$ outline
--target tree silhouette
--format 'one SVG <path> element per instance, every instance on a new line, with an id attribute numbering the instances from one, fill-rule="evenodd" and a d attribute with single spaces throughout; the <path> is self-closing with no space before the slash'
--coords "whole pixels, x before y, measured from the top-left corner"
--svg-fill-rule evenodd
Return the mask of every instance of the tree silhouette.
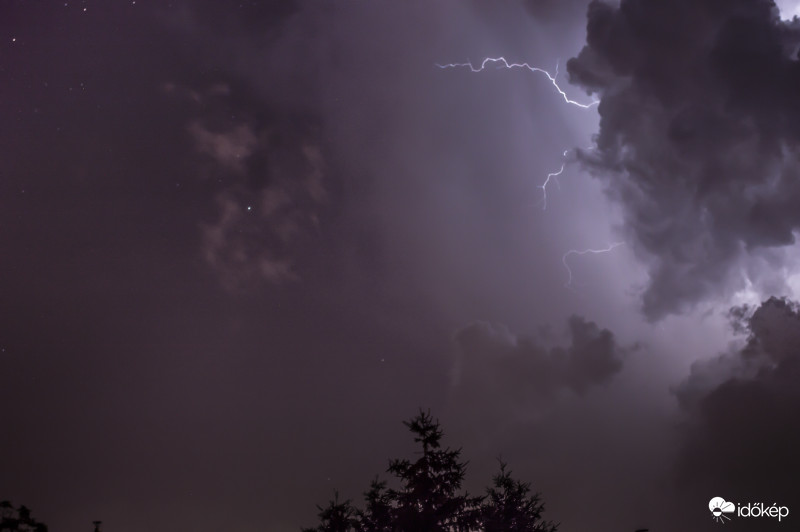
<path id="1" fill-rule="evenodd" d="M 46 525 L 37 521 L 31 517 L 31 511 L 25 506 L 14 507 L 10 501 L 4 500 L 0 502 L 0 532 L 47 532 L 48 529 Z"/>
<path id="2" fill-rule="evenodd" d="M 368 491 L 364 493 L 365 501 L 365 511 L 359 511 L 359 525 L 358 530 L 365 532 L 392 532 L 396 529 L 394 525 L 395 515 L 395 509 L 393 505 L 393 493 L 386 490 L 386 482 L 379 481 L 376 477 L 372 482 Z"/>
<path id="3" fill-rule="evenodd" d="M 401 481 L 402 489 L 388 491 L 389 499 L 395 502 L 393 525 L 400 530 L 422 530 L 434 532 L 456 530 L 472 531 L 478 523 L 481 498 L 458 494 L 465 475 L 466 463 L 460 461 L 461 449 L 454 450 L 441 448 L 442 431 L 429 414 L 421 410 L 417 417 L 404 423 L 414 435 L 414 441 L 422 444 L 422 456 L 414 463 L 406 459 L 392 460 L 387 470 Z"/>
<path id="4" fill-rule="evenodd" d="M 316 528 L 311 528 L 303 529 L 303 532 L 349 532 L 359 529 L 359 521 L 357 518 L 357 510 L 351 505 L 350 500 L 346 500 L 340 503 L 338 500 L 338 492 L 336 492 L 333 500 L 329 502 L 328 506 L 324 508 L 317 506 L 319 510 L 318 516 L 321 522 Z"/>
<path id="5" fill-rule="evenodd" d="M 460 491 L 468 462 L 461 461 L 461 449 L 442 448 L 441 444 L 442 434 L 438 421 L 433 420 L 429 412 L 420 410 L 418 415 L 404 423 L 422 448 L 419 458 L 413 462 L 407 459 L 390 460 L 388 470 L 398 481 L 400 489 L 388 489 L 386 483 L 376 478 L 364 494 L 365 506 L 363 510 L 354 509 L 349 500 L 342 503 L 338 502 L 338 492 L 326 508 L 318 506 L 320 523 L 316 528 L 307 528 L 303 532 L 460 532 L 481 531 L 490 532 L 511 531 L 534 532 L 556 532 L 558 526 L 540 519 L 544 508 L 538 493 L 531 495 L 530 484 L 514 480 L 503 462 L 486 496 L 474 497 Z"/>
<path id="6" fill-rule="evenodd" d="M 482 517 L 483 525 L 485 532 L 501 532 L 510 531 L 533 532 L 555 532 L 558 527 L 551 522 L 541 520 L 541 515 L 544 509 L 539 492 L 529 496 L 531 490 L 530 483 L 525 483 L 512 478 L 505 462 L 500 461 L 500 471 L 493 479 L 493 486 L 487 489 L 487 496 L 483 506 Z"/>

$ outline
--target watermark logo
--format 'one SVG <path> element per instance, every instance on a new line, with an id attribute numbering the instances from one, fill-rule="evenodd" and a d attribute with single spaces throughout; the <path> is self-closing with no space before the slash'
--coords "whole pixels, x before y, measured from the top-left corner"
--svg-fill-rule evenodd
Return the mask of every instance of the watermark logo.
<path id="1" fill-rule="evenodd" d="M 735 513 L 736 508 L 734 503 L 726 501 L 721 497 L 713 497 L 709 503 L 709 508 L 712 514 L 713 519 L 718 522 L 725 523 L 726 520 L 732 520 L 727 514 Z"/>
<path id="2" fill-rule="evenodd" d="M 760 517 L 777 518 L 779 522 L 790 514 L 787 506 L 779 506 L 776 502 L 771 505 L 761 503 L 755 503 L 737 504 L 727 501 L 721 497 L 715 497 L 710 500 L 708 505 L 712 515 L 713 520 L 720 523 L 724 523 L 731 520 L 733 516 L 748 518 L 752 517 L 756 518 Z"/>

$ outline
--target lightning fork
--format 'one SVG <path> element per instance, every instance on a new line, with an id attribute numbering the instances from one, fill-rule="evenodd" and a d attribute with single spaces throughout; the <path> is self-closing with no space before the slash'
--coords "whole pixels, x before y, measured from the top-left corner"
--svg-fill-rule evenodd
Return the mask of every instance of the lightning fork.
<path id="1" fill-rule="evenodd" d="M 538 186 L 543 192 L 543 210 L 547 210 L 547 188 L 546 188 L 549 183 L 551 178 L 557 178 L 553 180 L 560 189 L 560 185 L 558 179 L 557 179 L 563 172 L 566 166 L 566 162 L 561 165 L 560 169 L 556 172 L 549 173 L 546 179 L 543 184 Z M 566 150 L 563 152 L 563 156 L 566 157 L 570 150 Z"/>
<path id="2" fill-rule="evenodd" d="M 603 249 L 596 249 L 576 250 L 572 249 L 566 252 L 562 257 L 562 262 L 568 273 L 568 279 L 564 286 L 568 288 L 572 289 L 572 272 L 568 264 L 567 259 L 570 255 L 583 255 L 591 253 L 592 254 L 600 254 L 609 252 L 616 248 L 625 244 L 625 242 L 617 242 L 612 244 L 608 247 Z"/>
<path id="3" fill-rule="evenodd" d="M 555 74 L 551 74 L 547 71 L 538 67 L 534 67 L 527 63 L 510 63 L 503 57 L 485 58 L 477 69 L 471 62 L 462 63 L 436 64 L 437 67 L 442 69 L 453 68 L 461 68 L 468 67 L 471 71 L 476 73 L 483 71 L 488 63 L 501 63 L 500 68 L 512 69 L 517 68 L 525 68 L 532 72 L 536 72 L 544 74 L 550 81 L 557 91 L 562 97 L 566 103 L 585 109 L 587 109 L 599 104 L 599 100 L 594 100 L 590 103 L 586 104 L 578 102 L 569 98 L 566 93 L 559 85 L 557 81 L 558 71 L 559 66 L 557 61 L 556 65 Z"/>

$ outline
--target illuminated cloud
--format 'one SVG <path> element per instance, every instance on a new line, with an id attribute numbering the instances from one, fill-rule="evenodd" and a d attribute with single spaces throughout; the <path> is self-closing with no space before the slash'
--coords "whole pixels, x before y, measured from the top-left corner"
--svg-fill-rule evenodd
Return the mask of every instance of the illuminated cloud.
<path id="1" fill-rule="evenodd" d="M 234 90 L 228 84 L 216 83 L 207 88 L 189 88 L 169 83 L 162 87 L 166 93 L 176 95 L 192 103 L 195 116 L 185 128 L 198 156 L 194 162 L 198 175 L 206 179 L 213 178 L 217 191 L 214 198 L 216 212 L 214 220 L 201 223 L 202 253 L 208 265 L 218 274 L 223 285 L 233 291 L 251 288 L 263 282 L 279 284 L 301 278 L 295 270 L 298 252 L 319 227 L 322 206 L 328 203 L 325 160 L 313 126 L 291 116 L 265 120 L 257 112 L 259 102 L 243 97 L 241 87 Z"/>
<path id="2" fill-rule="evenodd" d="M 745 335 L 744 341 L 730 351 L 710 360 L 695 363 L 688 378 L 675 389 L 684 417 L 681 425 L 683 440 L 678 478 L 687 485 L 724 486 L 729 490 L 726 496 L 771 497 L 786 501 L 797 500 L 798 492 L 795 473 L 800 467 L 797 450 L 800 445 L 800 422 L 795 414 L 800 408 L 800 392 L 796 384 L 800 378 L 800 306 L 785 299 L 771 298 L 757 307 L 736 307 L 731 313 L 734 330 Z"/>
<path id="3" fill-rule="evenodd" d="M 624 208 L 626 239 L 647 267 L 651 279 L 642 296 L 643 311 L 651 320 L 686 310 L 701 301 L 729 295 L 746 284 L 739 271 L 743 258 L 760 256 L 766 248 L 790 246 L 795 242 L 794 232 L 800 227 L 800 176 L 797 143 L 800 138 L 800 64 L 797 59 L 800 24 L 781 22 L 773 4 L 759 0 L 654 0 L 645 2 L 625 0 L 616 5 L 595 0 L 589 5 L 586 46 L 567 65 L 571 81 L 600 96 L 600 129 L 596 138 L 597 150 L 580 154 L 585 165 L 604 180 L 610 195 Z M 760 271 L 749 271 L 750 281 L 757 285 Z"/>
<path id="4" fill-rule="evenodd" d="M 199 122 L 192 122 L 187 129 L 195 141 L 197 150 L 201 153 L 209 155 L 216 163 L 229 170 L 240 173 L 244 172 L 246 159 L 250 156 L 257 144 L 257 140 L 251 129 L 246 125 L 238 125 L 226 131 L 218 132 L 212 131 Z"/>
<path id="5" fill-rule="evenodd" d="M 294 173 L 273 172 L 271 180 L 261 188 L 249 188 L 240 184 L 227 188 L 217 196 L 218 214 L 216 222 L 203 225 L 203 252 L 208 264 L 218 272 L 224 285 L 231 289 L 245 288 L 260 281 L 275 283 L 299 279 L 293 268 L 297 246 L 316 230 L 319 223 L 319 208 L 328 200 L 324 182 L 324 163 L 320 150 L 313 145 L 305 144 L 299 147 L 299 153 L 292 156 Z"/>
<path id="6" fill-rule="evenodd" d="M 471 324 L 458 331 L 455 336 L 458 356 L 454 374 L 454 404 L 484 430 L 503 422 L 532 418 L 561 393 L 569 392 L 581 396 L 589 392 L 592 388 L 609 382 L 622 368 L 624 356 L 629 349 L 619 346 L 612 332 L 578 316 L 572 316 L 567 322 L 566 347 L 548 345 L 551 339 L 545 333 L 535 336 L 524 336 L 513 333 L 505 326 L 479 322 Z"/>
<path id="7" fill-rule="evenodd" d="M 774 0 L 779 9 L 781 18 L 785 20 L 790 20 L 796 17 L 800 16 L 800 3 L 796 0 Z"/>

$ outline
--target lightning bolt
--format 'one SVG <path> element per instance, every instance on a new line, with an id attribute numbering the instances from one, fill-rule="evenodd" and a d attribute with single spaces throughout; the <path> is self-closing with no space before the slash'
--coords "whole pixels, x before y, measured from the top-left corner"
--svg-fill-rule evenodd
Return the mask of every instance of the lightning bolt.
<path id="1" fill-rule="evenodd" d="M 547 186 L 549 183 L 551 178 L 556 178 L 554 180 L 557 186 L 560 187 L 557 177 L 561 175 L 565 169 L 566 163 L 562 163 L 560 169 L 556 172 L 549 173 L 544 183 L 538 186 L 543 192 L 543 210 L 546 210 L 547 206 Z M 563 152 L 563 156 L 566 157 L 569 151 L 568 149 Z"/>
<path id="2" fill-rule="evenodd" d="M 566 103 L 585 109 L 587 109 L 599 104 L 599 100 L 594 100 L 590 103 L 586 104 L 575 101 L 569 98 L 566 93 L 559 85 L 557 81 L 558 71 L 559 66 L 557 61 L 556 66 L 555 73 L 551 74 L 547 71 L 538 67 L 534 67 L 527 63 L 510 63 L 503 57 L 485 58 L 477 69 L 471 62 L 462 63 L 436 64 L 436 66 L 442 69 L 453 68 L 468 68 L 475 73 L 483 71 L 488 63 L 500 63 L 499 68 L 511 69 L 520 68 L 524 68 L 535 73 L 542 73 L 547 77 Z"/>
<path id="3" fill-rule="evenodd" d="M 490 57 L 484 59 L 477 68 L 470 62 L 462 63 L 436 64 L 437 67 L 442 69 L 455 68 L 468 68 L 472 72 L 477 73 L 485 70 L 488 64 L 493 63 L 499 64 L 498 68 L 512 69 L 519 68 L 523 68 L 535 73 L 540 73 L 546 76 L 566 103 L 576 106 L 583 109 L 588 109 L 599 104 L 599 100 L 595 100 L 587 104 L 575 101 L 569 98 L 566 93 L 559 85 L 557 79 L 559 68 L 559 62 L 557 62 L 555 70 L 553 74 L 541 68 L 532 66 L 528 63 L 510 63 L 503 57 L 492 58 Z M 537 187 L 542 189 L 543 197 L 543 210 L 547 209 L 547 186 L 552 178 L 556 178 L 563 173 L 566 163 L 564 163 L 559 170 L 548 174 L 544 183 Z M 568 152 L 564 151 L 565 158 Z"/>
<path id="4" fill-rule="evenodd" d="M 503 57 L 488 57 L 483 60 L 477 68 L 472 62 L 461 63 L 435 64 L 439 69 L 468 68 L 473 74 L 485 70 L 488 64 L 498 64 L 497 68 L 512 69 L 526 69 L 534 73 L 540 73 L 545 75 L 566 103 L 584 109 L 589 109 L 601 103 L 596 99 L 588 103 L 583 103 L 570 99 L 566 93 L 559 85 L 557 79 L 559 71 L 559 65 L 557 61 L 555 70 L 553 74 L 541 68 L 532 66 L 528 63 L 510 63 Z M 562 256 L 562 262 L 568 273 L 568 279 L 564 286 L 572 290 L 573 275 L 567 260 L 570 255 L 600 254 L 609 252 L 625 243 L 617 242 L 604 249 L 593 249 L 579 250 L 571 249 Z M 563 172 L 567 163 L 563 162 L 559 170 L 548 174 L 543 184 L 538 186 L 543 191 L 543 210 L 547 209 L 547 187 L 552 178 L 558 186 L 558 178 Z M 565 150 L 563 156 L 567 156 L 569 150 Z M 595 148 L 590 146 L 590 150 Z"/>
<path id="5" fill-rule="evenodd" d="M 562 256 L 562 262 L 568 273 L 568 279 L 564 286 L 568 288 L 572 289 L 572 283 L 573 277 L 572 272 L 566 259 L 571 255 L 600 254 L 609 252 L 616 248 L 625 244 L 625 242 L 616 242 L 603 249 L 595 249 L 577 250 L 571 249 Z"/>

